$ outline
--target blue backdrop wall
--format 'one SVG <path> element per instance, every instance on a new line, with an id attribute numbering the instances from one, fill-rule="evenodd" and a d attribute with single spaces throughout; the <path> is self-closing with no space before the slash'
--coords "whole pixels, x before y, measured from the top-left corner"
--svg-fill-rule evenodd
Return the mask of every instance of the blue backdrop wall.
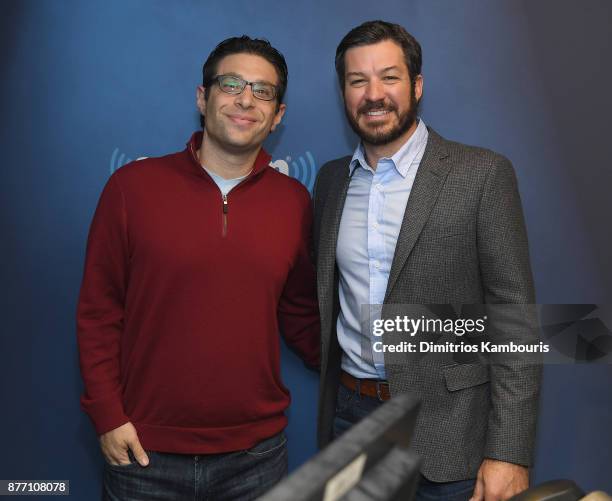
<path id="1" fill-rule="evenodd" d="M 266 144 L 276 161 L 285 161 L 290 173 L 310 187 L 317 169 L 326 160 L 352 152 L 356 140 L 345 124 L 333 67 L 335 45 L 350 28 L 368 19 L 381 18 L 403 24 L 423 45 L 425 90 L 422 115 L 426 122 L 447 138 L 491 148 L 511 158 L 517 171 L 529 232 L 539 303 L 609 303 L 612 298 L 610 132 L 612 73 L 612 4 L 608 0 L 564 1 L 557 0 L 367 1 L 357 0 L 286 2 L 268 0 L 220 2 L 189 1 L 27 0 L 2 3 L 0 25 L 2 126 L 0 130 L 2 269 L 0 361 L 0 478 L 70 479 L 74 499 L 96 499 L 99 494 L 101 461 L 94 432 L 78 403 L 81 386 L 77 360 L 74 317 L 88 227 L 100 192 L 110 173 L 129 159 L 180 150 L 198 123 L 194 101 L 204 59 L 219 40 L 242 33 L 267 38 L 285 54 L 289 65 L 288 113 L 281 128 Z M 612 367 L 602 365 L 545 367 L 535 481 L 569 476 L 587 489 L 602 488 L 612 492 Z M 315 452 L 316 375 L 307 372 L 291 352 L 283 350 L 283 375 L 293 394 L 289 430 L 291 468 L 296 467 Z"/>

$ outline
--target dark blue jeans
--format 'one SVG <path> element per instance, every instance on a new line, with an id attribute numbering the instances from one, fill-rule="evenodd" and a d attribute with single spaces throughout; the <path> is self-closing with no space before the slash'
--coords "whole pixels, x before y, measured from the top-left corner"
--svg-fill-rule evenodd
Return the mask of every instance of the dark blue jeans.
<path id="1" fill-rule="evenodd" d="M 156 501 L 187 500 L 192 501 L 209 500 L 219 501 L 252 500 L 263 494 L 283 478 L 287 473 L 287 454 L 285 433 L 281 433 L 259 443 L 247 450 L 218 454 L 194 455 L 164 453 L 147 451 L 150 461 L 148 467 L 141 467 L 130 454 L 132 463 L 128 465 L 114 466 L 105 463 L 104 475 L 103 501 Z"/>
<path id="2" fill-rule="evenodd" d="M 356 391 L 352 391 L 341 384 L 339 390 L 336 407 L 336 413 L 334 423 L 334 438 L 336 438 L 380 406 L 383 402 L 378 399 L 363 395 Z M 429 481 L 421 475 L 416 497 L 416 501 L 431 501 L 435 500 L 446 501 L 468 501 L 472 495 L 475 485 L 475 479 L 452 482 L 441 483 Z"/>

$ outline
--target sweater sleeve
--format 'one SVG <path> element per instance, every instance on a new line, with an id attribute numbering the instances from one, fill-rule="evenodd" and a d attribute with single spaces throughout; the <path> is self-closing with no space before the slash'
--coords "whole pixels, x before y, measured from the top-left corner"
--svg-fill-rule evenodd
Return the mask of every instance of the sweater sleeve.
<path id="1" fill-rule="evenodd" d="M 85 388 L 81 400 L 82 409 L 91 417 L 98 434 L 103 434 L 129 421 L 124 411 L 121 397 L 120 370 L 120 338 L 124 324 L 124 308 L 127 284 L 129 259 L 125 200 L 115 175 L 110 178 L 101 196 L 90 229 L 87 246 L 84 273 L 77 309 L 77 333 L 81 372 Z"/>
<path id="2" fill-rule="evenodd" d="M 312 367 L 320 367 L 320 328 L 318 306 L 316 294 L 315 271 L 311 257 L 310 246 L 312 227 L 312 209 L 309 196 L 304 189 L 305 195 L 301 231 L 301 235 L 297 257 L 289 275 L 279 302 L 278 313 L 280 329 L 289 346 L 297 351 L 306 364 Z"/>

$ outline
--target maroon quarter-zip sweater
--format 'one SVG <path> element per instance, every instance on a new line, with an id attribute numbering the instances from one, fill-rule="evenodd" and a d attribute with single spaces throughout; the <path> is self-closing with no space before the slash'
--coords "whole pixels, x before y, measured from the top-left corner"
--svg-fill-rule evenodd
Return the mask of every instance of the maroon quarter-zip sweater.
<path id="1" fill-rule="evenodd" d="M 104 188 L 91 226 L 77 316 L 80 362 L 85 388 L 81 401 L 100 435 L 131 420 L 145 449 L 181 453 L 217 453 L 247 448 L 285 428 L 284 412 L 291 399 L 280 377 L 279 331 L 310 366 L 319 364 L 319 331 L 313 267 L 309 255 L 311 213 L 309 193 L 299 182 L 269 167 L 270 156 L 261 149 L 249 176 L 223 198 L 218 187 L 200 165 L 196 153 L 202 140 L 202 132 L 194 134 L 184 151 L 159 158 L 151 158 L 130 163 L 113 174 Z"/>

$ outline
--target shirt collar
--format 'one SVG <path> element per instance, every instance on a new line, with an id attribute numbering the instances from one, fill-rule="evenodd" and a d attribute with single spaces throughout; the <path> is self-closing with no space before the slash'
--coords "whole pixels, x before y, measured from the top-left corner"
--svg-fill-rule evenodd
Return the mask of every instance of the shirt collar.
<path id="1" fill-rule="evenodd" d="M 190 139 L 187 143 L 187 149 L 193 165 L 197 167 L 201 173 L 202 169 L 197 153 L 200 148 L 203 138 L 203 131 L 197 131 L 192 134 Z M 261 172 L 264 168 L 269 166 L 271 157 L 262 147 L 259 151 L 257 157 L 256 157 L 251 171 L 249 175 Z"/>
<path id="2" fill-rule="evenodd" d="M 384 157 L 380 160 L 390 160 L 393 164 L 395 168 L 402 177 L 406 177 L 413 162 L 427 142 L 428 134 L 427 128 L 423 120 L 419 118 L 417 127 L 414 132 L 395 154 L 390 157 Z M 369 167 L 365 157 L 365 150 L 361 141 L 355 151 L 351 159 L 349 166 L 349 172 L 351 176 L 358 165 L 364 169 Z"/>

